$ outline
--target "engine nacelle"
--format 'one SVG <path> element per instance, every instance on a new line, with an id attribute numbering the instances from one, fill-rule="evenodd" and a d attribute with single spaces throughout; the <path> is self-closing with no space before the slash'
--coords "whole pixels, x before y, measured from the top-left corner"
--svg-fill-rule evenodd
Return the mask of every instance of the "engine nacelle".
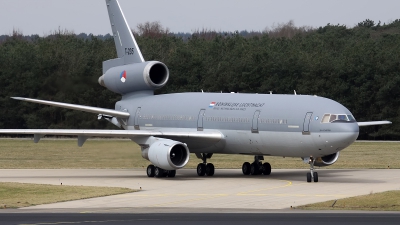
<path id="1" fill-rule="evenodd" d="M 161 139 L 151 144 L 146 153 L 142 152 L 142 156 L 152 162 L 156 166 L 166 170 L 174 170 L 183 168 L 187 164 L 189 160 L 189 151 L 186 145 L 180 142 L 165 139 Z"/>
<path id="2" fill-rule="evenodd" d="M 145 62 L 113 67 L 107 70 L 98 80 L 99 84 L 103 86 L 116 93 L 123 94 L 138 91 L 149 90 L 153 90 L 158 89 L 164 86 L 167 82 L 169 78 L 169 71 L 166 65 L 160 62 L 156 61 L 149 61 Z"/>
<path id="3" fill-rule="evenodd" d="M 336 153 L 335 153 L 321 157 L 316 158 L 315 162 L 314 163 L 315 166 L 323 167 L 332 165 L 333 164 L 336 162 L 339 156 L 339 152 L 338 152 Z"/>

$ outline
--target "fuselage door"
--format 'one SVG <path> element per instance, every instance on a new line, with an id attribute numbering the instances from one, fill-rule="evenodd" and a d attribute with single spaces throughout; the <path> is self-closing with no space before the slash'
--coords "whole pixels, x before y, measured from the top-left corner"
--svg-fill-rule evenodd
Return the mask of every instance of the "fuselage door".
<path id="1" fill-rule="evenodd" d="M 303 126 L 303 130 L 302 134 L 305 135 L 309 135 L 310 133 L 310 124 L 311 118 L 313 113 L 311 112 L 307 112 L 305 116 Z"/>
<path id="2" fill-rule="evenodd" d="M 258 133 L 258 121 L 260 113 L 260 112 L 258 109 L 256 112 L 255 110 L 254 116 L 253 114 L 252 125 L 251 132 L 254 133 Z"/>
<path id="3" fill-rule="evenodd" d="M 198 116 L 197 129 L 199 131 L 203 131 L 203 121 L 205 113 L 205 109 L 201 109 Z"/>
<path id="4" fill-rule="evenodd" d="M 134 128 L 137 130 L 140 130 L 139 123 L 139 119 L 140 115 L 141 107 L 138 107 L 135 114 L 134 124 Z"/>

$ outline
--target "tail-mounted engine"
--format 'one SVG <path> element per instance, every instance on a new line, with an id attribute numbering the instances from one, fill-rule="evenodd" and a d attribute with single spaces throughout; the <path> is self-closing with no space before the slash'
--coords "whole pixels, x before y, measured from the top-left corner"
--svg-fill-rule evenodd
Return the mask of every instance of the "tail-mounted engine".
<path id="1" fill-rule="evenodd" d="M 336 153 L 335 153 L 321 157 L 316 158 L 315 162 L 314 163 L 315 166 L 323 167 L 332 165 L 333 164 L 336 162 L 339 156 L 339 152 L 338 152 Z"/>
<path id="2" fill-rule="evenodd" d="M 169 71 L 166 65 L 160 62 L 156 61 L 146 61 L 148 62 L 130 64 L 126 65 L 113 67 L 107 70 L 98 80 L 99 84 L 103 86 L 116 93 L 125 94 L 138 91 L 149 90 L 153 90 L 158 89 L 164 86 L 167 82 L 169 78 Z"/>

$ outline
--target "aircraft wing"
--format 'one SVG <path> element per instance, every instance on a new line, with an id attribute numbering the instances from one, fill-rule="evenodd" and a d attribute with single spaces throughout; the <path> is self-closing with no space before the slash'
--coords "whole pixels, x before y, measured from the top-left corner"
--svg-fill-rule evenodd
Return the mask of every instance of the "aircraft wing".
<path id="1" fill-rule="evenodd" d="M 130 115 L 128 112 L 120 111 L 115 110 L 111 109 L 102 108 L 89 106 L 79 105 L 66 103 L 50 101 L 36 99 L 17 97 L 12 97 L 12 99 L 30 102 L 48 105 L 53 106 L 70 109 L 82 111 L 99 114 L 103 114 L 107 115 L 124 119 L 129 117 Z"/>
<path id="2" fill-rule="evenodd" d="M 360 127 L 363 126 L 370 126 L 379 125 L 392 124 L 392 122 L 388 121 L 370 121 L 366 122 L 358 122 L 358 124 Z"/>
<path id="3" fill-rule="evenodd" d="M 180 139 L 201 141 L 206 142 L 212 142 L 214 143 L 219 141 L 224 138 L 221 133 L 216 131 L 204 131 L 200 132 L 192 131 L 170 131 L 136 130 L 94 130 L 72 129 L 0 129 L 0 134 L 34 134 L 34 142 L 37 143 L 40 139 L 46 135 L 76 136 L 78 136 L 78 145 L 80 148 L 89 137 L 122 137 L 131 138 L 140 136 L 147 137 L 153 136 L 160 137 L 164 137 Z"/>

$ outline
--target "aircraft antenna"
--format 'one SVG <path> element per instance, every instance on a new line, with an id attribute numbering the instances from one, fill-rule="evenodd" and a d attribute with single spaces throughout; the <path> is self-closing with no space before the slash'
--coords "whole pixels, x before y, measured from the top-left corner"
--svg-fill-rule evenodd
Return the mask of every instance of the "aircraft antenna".
<path id="1" fill-rule="evenodd" d="M 297 95 L 296 91 L 294 89 L 294 95 Z"/>
<path id="2" fill-rule="evenodd" d="M 270 94 L 272 94 L 272 91 L 269 91 Z"/>

